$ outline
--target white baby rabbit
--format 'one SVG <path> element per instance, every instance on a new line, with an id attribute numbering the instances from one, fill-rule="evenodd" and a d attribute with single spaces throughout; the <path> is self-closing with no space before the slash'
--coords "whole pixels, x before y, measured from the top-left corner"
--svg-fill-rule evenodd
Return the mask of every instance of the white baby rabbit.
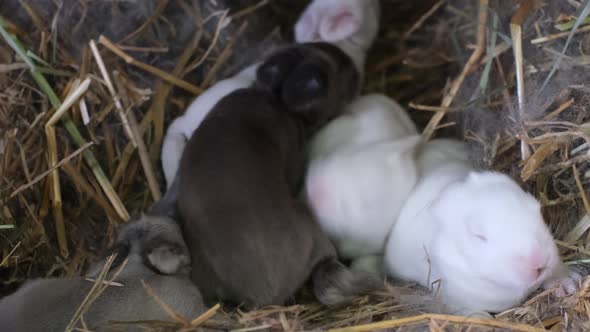
<path id="1" fill-rule="evenodd" d="M 314 0 L 306 9 L 295 26 L 296 42 L 322 41 L 333 42 L 352 58 L 361 76 L 363 72 L 366 53 L 376 36 L 379 22 L 379 0 L 349 0 L 345 1 L 323 0 Z M 240 88 L 244 88 L 252 84 L 255 78 L 255 72 L 260 63 L 255 63 L 232 77 L 220 81 L 213 85 L 191 103 L 184 114 L 173 121 L 167 130 L 163 141 L 161 157 L 163 170 L 168 188 L 169 188 L 177 171 L 182 153 L 188 139 L 217 102 L 223 97 Z"/>
<path id="2" fill-rule="evenodd" d="M 353 60 L 363 78 L 366 54 L 376 37 L 379 28 L 380 8 L 379 0 L 313 0 L 307 7 L 295 25 L 295 38 L 297 42 L 323 41 L 332 43 L 344 50 Z"/>
<path id="3" fill-rule="evenodd" d="M 357 98 L 345 107 L 344 114 L 333 120 L 316 134 L 312 141 L 310 148 L 310 161 L 328 155 L 341 148 L 348 148 L 385 140 L 392 140 L 418 134 L 417 128 L 403 108 L 396 101 L 382 94 L 368 94 Z"/>
<path id="4" fill-rule="evenodd" d="M 106 280 L 111 279 L 126 258 L 127 263 L 114 281 L 120 285 L 107 287 L 103 293 L 94 301 L 83 317 L 85 324 L 93 331 L 113 331 L 113 327 L 105 326 L 110 321 L 171 320 L 168 315 L 157 301 L 147 293 L 141 281 L 153 289 L 162 301 L 166 303 L 176 312 L 190 319 L 196 317 L 204 311 L 201 293 L 189 279 L 190 260 L 188 251 L 179 228 L 175 221 L 166 217 L 142 215 L 140 219 L 123 225 L 117 240 L 111 251 L 117 254 Z M 27 282 L 14 293 L 0 300 L 0 325 L 3 331 L 20 332 L 63 332 L 76 311 L 92 287 L 94 282 L 81 277 L 74 278 L 51 278 L 37 279 Z M 95 277 L 102 268 L 104 259 L 89 269 L 88 277 Z M 130 326 L 124 331 L 143 331 L 143 328 Z"/>
<path id="5" fill-rule="evenodd" d="M 353 259 L 352 269 L 381 274 L 382 270 L 381 266 L 383 247 L 391 225 L 396 219 L 402 204 L 417 181 L 417 174 L 414 152 L 419 141 L 417 128 L 402 107 L 392 99 L 382 94 L 370 94 L 357 98 L 345 108 L 345 113 L 329 123 L 318 132 L 311 143 L 309 152 L 310 164 L 306 179 L 304 195 L 319 224 L 335 243 L 341 256 Z"/>
<path id="6" fill-rule="evenodd" d="M 375 267 L 375 258 L 362 258 L 368 255 L 382 255 L 387 235 L 405 200 L 413 188 L 417 180 L 417 173 L 414 153 L 417 145 L 420 141 L 420 135 L 414 135 L 395 140 L 387 140 L 341 150 L 326 157 L 314 160 L 311 164 L 306 179 L 305 193 L 307 201 L 322 230 L 330 237 L 335 244 L 341 257 L 351 259 L 364 259 L 364 263 L 352 262 L 363 270 L 380 274 L 379 267 L 376 272 L 365 264 Z"/>
<path id="7" fill-rule="evenodd" d="M 541 285 L 561 278 L 570 293 L 574 285 L 571 279 L 567 279 L 552 236 L 542 217 L 540 204 L 506 175 L 487 171 L 476 171 L 469 165 L 465 146 L 451 140 L 433 140 L 417 153 L 421 177 L 408 199 L 392 229 L 387 242 L 384 261 L 386 270 L 391 276 L 410 281 L 439 290 L 443 300 L 453 314 L 482 314 L 499 312 L 517 305 Z"/>

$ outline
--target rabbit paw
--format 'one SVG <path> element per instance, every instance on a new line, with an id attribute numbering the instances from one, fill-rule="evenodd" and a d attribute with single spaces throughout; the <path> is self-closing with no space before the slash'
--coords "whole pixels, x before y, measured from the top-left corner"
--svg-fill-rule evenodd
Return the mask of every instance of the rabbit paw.
<path id="1" fill-rule="evenodd" d="M 583 278 L 581 274 L 573 270 L 569 270 L 564 277 L 553 279 L 547 282 L 542 287 L 547 290 L 552 289 L 553 291 L 553 295 L 559 298 L 568 295 L 572 294 L 576 292 L 580 283 Z"/>
<path id="2" fill-rule="evenodd" d="M 471 309 L 454 307 L 453 308 L 452 306 L 447 308 L 447 312 L 452 315 L 454 315 L 472 318 L 491 319 L 495 318 L 491 315 L 491 314 L 485 311 L 476 311 Z"/>
<path id="3" fill-rule="evenodd" d="M 352 261 L 350 268 L 356 271 L 363 271 L 379 277 L 381 277 L 384 275 L 383 268 L 382 264 L 383 264 L 383 255 L 368 255 L 366 256 L 358 257 Z"/>

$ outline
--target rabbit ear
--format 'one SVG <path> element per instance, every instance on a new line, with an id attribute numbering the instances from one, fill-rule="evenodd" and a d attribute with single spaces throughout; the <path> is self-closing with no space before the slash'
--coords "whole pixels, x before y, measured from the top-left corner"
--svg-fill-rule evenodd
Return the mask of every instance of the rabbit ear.
<path id="1" fill-rule="evenodd" d="M 317 20 L 314 16 L 315 11 L 307 9 L 302 15 L 297 22 L 294 28 L 295 40 L 300 43 L 313 41 L 316 37 L 318 28 L 317 24 Z"/>
<path id="2" fill-rule="evenodd" d="M 189 256 L 186 252 L 186 248 L 184 248 L 178 244 L 166 241 L 158 241 L 148 244 L 153 247 L 147 249 L 146 258 L 151 266 L 163 274 L 175 274 L 182 268 L 190 264 L 190 260 Z"/>
<path id="3" fill-rule="evenodd" d="M 324 14 L 320 22 L 319 33 L 322 40 L 329 42 L 334 42 L 349 38 L 360 29 L 360 21 L 357 13 L 351 8 L 347 6 L 342 6 L 329 13 Z"/>

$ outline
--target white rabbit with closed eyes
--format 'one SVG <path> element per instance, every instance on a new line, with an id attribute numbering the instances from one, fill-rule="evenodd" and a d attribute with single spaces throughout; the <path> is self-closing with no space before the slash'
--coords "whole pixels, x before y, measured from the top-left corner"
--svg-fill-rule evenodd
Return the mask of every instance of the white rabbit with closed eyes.
<path id="1" fill-rule="evenodd" d="M 436 139 L 424 145 L 418 152 L 418 163 L 420 179 L 408 199 L 392 229 L 387 242 L 385 254 L 385 267 L 388 274 L 399 279 L 417 282 L 424 286 L 439 290 L 443 301 L 452 313 L 469 314 L 483 314 L 499 312 L 517 305 L 539 286 L 550 286 L 560 282 L 566 293 L 575 290 L 575 281 L 580 275 L 569 273 L 561 261 L 553 238 L 541 215 L 541 206 L 533 196 L 527 193 L 507 175 L 488 171 L 477 171 L 469 164 L 466 146 L 458 141 Z"/>

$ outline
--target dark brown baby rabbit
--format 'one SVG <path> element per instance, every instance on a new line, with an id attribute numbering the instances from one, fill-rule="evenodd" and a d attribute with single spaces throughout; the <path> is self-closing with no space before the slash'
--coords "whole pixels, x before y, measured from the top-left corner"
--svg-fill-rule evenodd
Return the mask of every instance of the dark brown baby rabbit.
<path id="1" fill-rule="evenodd" d="M 378 282 L 367 275 L 351 271 L 338 261 L 334 246 L 322 232 L 304 205 L 295 198 L 305 167 L 304 148 L 311 134 L 341 112 L 344 105 L 357 95 L 359 88 L 358 74 L 352 61 L 338 47 L 325 43 L 306 43 L 287 47 L 276 52 L 261 64 L 257 72 L 257 80 L 251 87 L 235 91 L 219 101 L 192 136 L 185 148 L 174 190 L 178 190 L 178 205 L 185 238 L 191 252 L 192 264 L 192 278 L 208 300 L 221 300 L 244 305 L 248 308 L 272 304 L 280 305 L 295 293 L 311 275 L 316 296 L 323 304 L 337 304 L 377 286 Z"/>

